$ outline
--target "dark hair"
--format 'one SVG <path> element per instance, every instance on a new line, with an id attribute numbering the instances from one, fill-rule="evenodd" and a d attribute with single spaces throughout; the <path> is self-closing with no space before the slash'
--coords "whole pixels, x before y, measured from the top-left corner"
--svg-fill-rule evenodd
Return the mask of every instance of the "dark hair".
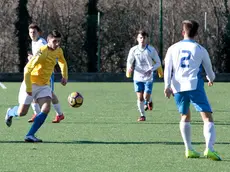
<path id="1" fill-rule="evenodd" d="M 51 31 L 48 35 L 48 38 L 61 38 L 61 35 L 59 31 L 55 30 Z"/>
<path id="2" fill-rule="evenodd" d="M 140 29 L 137 33 L 137 37 L 139 34 L 142 35 L 144 37 L 148 37 L 149 36 L 147 32 L 146 31 L 141 29 L 141 31 Z"/>
<path id="3" fill-rule="evenodd" d="M 192 38 L 196 36 L 198 32 L 199 25 L 196 21 L 192 20 L 184 20 L 182 23 L 182 27 L 184 28 L 182 28 L 188 35 L 188 36 Z"/>
<path id="4" fill-rule="evenodd" d="M 39 32 L 41 32 L 41 30 L 39 26 L 37 24 L 33 23 L 29 25 L 28 29 L 35 29 Z"/>

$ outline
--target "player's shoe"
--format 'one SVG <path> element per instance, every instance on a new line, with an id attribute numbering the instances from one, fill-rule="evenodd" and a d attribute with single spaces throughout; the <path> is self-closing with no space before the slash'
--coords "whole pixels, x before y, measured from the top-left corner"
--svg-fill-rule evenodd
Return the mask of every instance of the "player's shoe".
<path id="1" fill-rule="evenodd" d="M 30 123 L 34 122 L 34 120 L 36 116 L 36 114 L 33 114 L 31 119 L 28 120 L 29 124 Z"/>
<path id="2" fill-rule="evenodd" d="M 54 121 L 53 119 L 52 123 L 60 123 L 61 120 L 64 120 L 64 114 L 60 115 L 56 115 Z"/>
<path id="3" fill-rule="evenodd" d="M 30 136 L 26 136 L 24 140 L 26 141 L 24 142 L 32 142 L 33 143 L 38 142 L 42 142 L 42 140 L 35 137 L 36 136 L 28 135 Z"/>
<path id="4" fill-rule="evenodd" d="M 147 102 L 149 103 L 145 102 L 144 109 L 145 111 L 150 110 L 150 112 L 153 108 L 153 103 L 151 102 Z"/>
<path id="5" fill-rule="evenodd" d="M 139 122 L 140 121 L 146 121 L 146 117 L 144 116 L 140 116 L 137 121 Z"/>
<path id="6" fill-rule="evenodd" d="M 196 150 L 186 150 L 185 153 L 185 157 L 188 158 L 200 158 L 200 153 L 195 151 Z"/>
<path id="7" fill-rule="evenodd" d="M 5 116 L 5 122 L 8 127 L 10 127 L 12 124 L 12 120 L 13 116 L 10 116 L 9 113 L 11 109 L 12 108 L 8 108 Z"/>
<path id="8" fill-rule="evenodd" d="M 222 160 L 220 156 L 219 156 L 217 152 L 213 151 L 209 150 L 211 149 L 206 149 L 204 152 L 204 157 L 205 157 L 212 160 L 217 161 L 221 161 Z"/>
<path id="9" fill-rule="evenodd" d="M 148 109 L 149 110 L 151 111 L 153 109 L 153 105 L 152 100 L 150 103 L 149 101 L 147 105 Z"/>

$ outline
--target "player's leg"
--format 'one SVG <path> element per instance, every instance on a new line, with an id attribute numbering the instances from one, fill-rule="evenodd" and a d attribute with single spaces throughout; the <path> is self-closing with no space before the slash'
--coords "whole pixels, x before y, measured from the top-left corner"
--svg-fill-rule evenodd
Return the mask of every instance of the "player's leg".
<path id="1" fill-rule="evenodd" d="M 139 116 L 138 121 L 144 121 L 146 120 L 144 106 L 144 99 L 143 95 L 144 91 L 144 83 L 142 82 L 134 81 L 134 87 L 137 97 L 137 106 L 140 113 L 140 118 Z"/>
<path id="2" fill-rule="evenodd" d="M 200 112 L 203 122 L 204 122 L 203 127 L 203 133 L 205 140 L 206 144 L 206 148 L 204 152 L 205 157 L 210 158 L 210 159 L 220 161 L 221 159 L 219 155 L 215 152 L 214 147 L 215 142 L 216 138 L 216 134 L 215 130 L 214 121 L 213 119 L 211 105 L 210 105 L 204 89 L 198 89 L 200 90 L 195 90 L 190 92 L 191 101 L 196 109 L 196 110 Z"/>
<path id="3" fill-rule="evenodd" d="M 48 114 L 50 110 L 51 102 L 52 95 L 51 90 L 49 86 L 44 86 L 40 87 L 36 97 L 37 103 L 38 101 L 40 108 L 41 106 L 41 112 L 35 116 L 34 122 L 31 127 L 25 138 L 25 141 L 28 142 L 39 142 L 43 141 L 35 137 L 35 134 L 42 125 L 47 117 Z"/>
<path id="4" fill-rule="evenodd" d="M 39 105 L 37 101 L 35 100 L 33 100 L 32 104 L 31 102 L 31 106 L 32 108 L 34 113 L 30 119 L 28 121 L 29 123 L 33 122 L 37 114 L 39 114 L 41 110 Z"/>
<path id="5" fill-rule="evenodd" d="M 51 122 L 56 123 L 58 123 L 62 120 L 64 119 L 64 115 L 61 109 L 61 107 L 58 99 L 54 92 L 52 92 L 52 103 L 54 108 L 56 112 L 56 114 L 55 119 Z"/>
<path id="6" fill-rule="evenodd" d="M 152 110 L 153 106 L 152 98 L 151 94 L 152 94 L 153 83 L 152 81 L 150 82 L 145 82 L 144 96 L 145 104 L 145 110 L 149 109 L 147 110 Z"/>
<path id="7" fill-rule="evenodd" d="M 57 97 L 54 92 L 54 73 L 52 73 L 50 80 L 50 85 L 52 92 L 52 103 L 56 113 L 55 119 L 51 122 L 56 123 L 58 123 L 62 120 L 64 119 L 64 115 L 62 111 L 61 112 L 61 107 L 59 103 L 59 101 Z"/>
<path id="8" fill-rule="evenodd" d="M 22 83 L 20 89 L 18 97 L 19 105 L 20 106 L 15 106 L 12 108 L 8 108 L 5 118 L 5 122 L 8 127 L 10 127 L 11 126 L 13 117 L 17 117 L 24 116 L 26 115 L 29 109 L 30 105 L 33 100 L 33 96 L 28 95 L 26 91 L 25 92 L 25 87 L 24 83 Z"/>
<path id="9" fill-rule="evenodd" d="M 18 117 L 25 116 L 27 113 L 29 109 L 30 105 L 31 104 L 20 104 L 19 106 L 15 106 L 12 108 L 8 108 L 7 111 L 5 118 L 5 122 L 8 127 L 10 127 L 12 125 L 12 121 L 13 117 Z"/>
<path id="10" fill-rule="evenodd" d="M 190 125 L 191 119 L 191 115 L 189 107 L 190 105 L 190 100 L 188 94 L 187 96 L 187 92 L 185 92 L 175 93 L 174 97 L 178 110 L 181 115 L 180 126 L 179 124 L 180 131 L 185 147 L 185 154 L 186 158 L 199 158 L 200 156 L 200 154 L 194 150 L 192 146 L 191 135 L 191 123 Z"/>

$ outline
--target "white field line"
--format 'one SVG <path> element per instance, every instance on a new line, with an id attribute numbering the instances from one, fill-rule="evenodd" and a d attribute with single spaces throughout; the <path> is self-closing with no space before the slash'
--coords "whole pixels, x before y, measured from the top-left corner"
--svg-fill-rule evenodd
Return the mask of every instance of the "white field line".
<path id="1" fill-rule="evenodd" d="M 7 89 L 7 88 L 4 84 L 0 82 L 0 85 L 2 89 Z"/>

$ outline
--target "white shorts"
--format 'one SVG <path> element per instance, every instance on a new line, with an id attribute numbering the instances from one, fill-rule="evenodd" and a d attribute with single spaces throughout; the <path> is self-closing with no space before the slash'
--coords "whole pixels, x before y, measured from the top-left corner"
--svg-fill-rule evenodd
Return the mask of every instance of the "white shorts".
<path id="1" fill-rule="evenodd" d="M 22 82 L 19 93 L 18 100 L 19 104 L 26 104 L 28 105 L 32 103 L 33 99 L 37 100 L 39 98 L 47 97 L 51 97 L 52 99 L 52 91 L 49 85 L 41 86 L 34 84 L 32 84 L 32 96 L 28 95 L 26 91 L 26 86 L 24 82 Z"/>

